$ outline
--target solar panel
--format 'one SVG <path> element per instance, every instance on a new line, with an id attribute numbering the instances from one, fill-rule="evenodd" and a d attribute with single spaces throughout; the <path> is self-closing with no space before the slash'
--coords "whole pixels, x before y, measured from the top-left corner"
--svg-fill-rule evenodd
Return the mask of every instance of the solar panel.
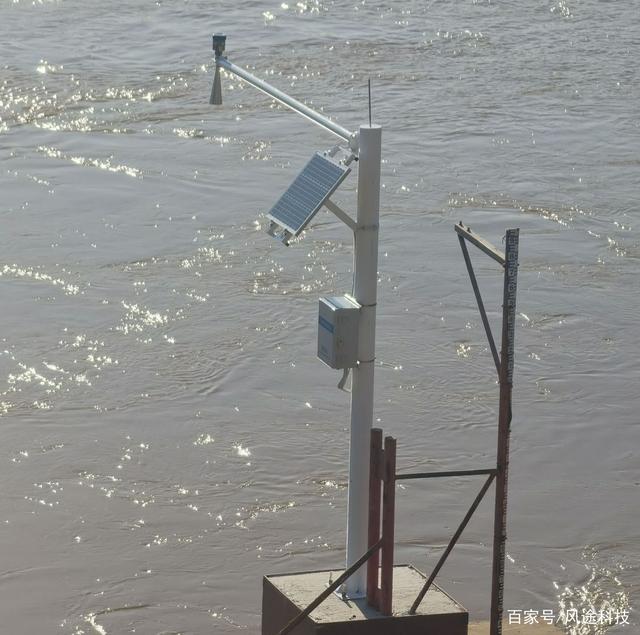
<path id="1" fill-rule="evenodd" d="M 267 215 L 272 220 L 293 236 L 299 235 L 317 212 L 349 173 L 351 169 L 332 160 L 316 152 L 311 159 L 276 203 Z"/>

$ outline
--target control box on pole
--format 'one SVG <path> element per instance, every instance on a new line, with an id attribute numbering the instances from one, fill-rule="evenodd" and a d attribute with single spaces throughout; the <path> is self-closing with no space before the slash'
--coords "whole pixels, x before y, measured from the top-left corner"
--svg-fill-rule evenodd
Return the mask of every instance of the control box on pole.
<path id="1" fill-rule="evenodd" d="M 334 297 L 324 297 L 319 299 L 318 332 L 318 358 L 333 369 L 343 369 L 355 367 L 357 363 L 358 343 L 358 329 L 360 305 L 348 295 Z"/>

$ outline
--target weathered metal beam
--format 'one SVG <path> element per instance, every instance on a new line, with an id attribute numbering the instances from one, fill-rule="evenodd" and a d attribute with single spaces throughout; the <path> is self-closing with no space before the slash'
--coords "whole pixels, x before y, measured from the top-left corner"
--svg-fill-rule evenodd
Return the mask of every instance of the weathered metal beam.
<path id="1" fill-rule="evenodd" d="M 504 267 L 506 261 L 504 253 L 499 250 L 490 243 L 478 235 L 472 232 L 472 230 L 461 222 L 454 226 L 455 230 L 459 235 L 473 244 Z"/>
<path id="2" fill-rule="evenodd" d="M 385 437 L 384 452 L 383 504 L 382 523 L 382 546 L 380 552 L 381 557 L 380 604 L 379 611 L 386 616 L 392 615 L 393 570 L 394 550 L 395 500 L 396 440 L 392 436 Z"/>
<path id="3" fill-rule="evenodd" d="M 449 471 L 413 473 L 400 474 L 396 474 L 396 480 L 424 479 L 429 478 L 452 477 L 496 474 L 496 468 L 490 468 L 486 469 L 462 470 Z"/>
<path id="4" fill-rule="evenodd" d="M 383 431 L 374 427 L 371 431 L 370 444 L 370 465 L 369 500 L 368 546 L 370 546 L 380 539 L 381 507 L 381 465 L 383 453 L 382 446 Z M 379 576 L 380 552 L 376 551 L 367 562 L 367 601 L 369 605 L 379 610 L 378 580 Z"/>

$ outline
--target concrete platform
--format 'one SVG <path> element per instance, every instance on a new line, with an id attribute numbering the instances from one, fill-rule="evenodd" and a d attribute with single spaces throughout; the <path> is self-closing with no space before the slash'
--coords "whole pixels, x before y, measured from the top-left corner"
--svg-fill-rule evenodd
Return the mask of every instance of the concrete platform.
<path id="1" fill-rule="evenodd" d="M 428 592 L 415 615 L 408 615 L 409 609 L 426 580 L 425 576 L 411 565 L 399 565 L 394 567 L 393 591 L 393 616 L 383 616 L 367 604 L 365 599 L 344 601 L 334 593 L 329 597 L 292 631 L 291 635 L 467 635 L 468 613 L 464 608 L 434 584 Z M 292 619 L 315 599 L 328 585 L 330 579 L 335 580 L 343 570 L 320 571 L 268 576 L 263 579 L 262 635 L 276 635 Z"/>

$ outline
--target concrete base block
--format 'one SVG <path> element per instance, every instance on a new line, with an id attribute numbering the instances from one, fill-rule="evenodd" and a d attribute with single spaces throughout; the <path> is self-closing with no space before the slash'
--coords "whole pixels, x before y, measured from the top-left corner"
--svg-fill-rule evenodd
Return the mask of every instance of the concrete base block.
<path id="1" fill-rule="evenodd" d="M 366 599 L 344 600 L 334 593 L 329 597 L 292 631 L 291 635 L 467 635 L 468 613 L 464 608 L 434 584 L 427 593 L 415 615 L 408 615 L 409 609 L 426 580 L 425 576 L 412 566 L 400 565 L 394 567 L 393 592 L 393 616 L 383 616 L 366 603 Z M 292 619 L 307 606 L 328 586 L 330 579 L 334 580 L 342 574 L 341 570 L 322 571 L 266 576 L 263 581 L 262 626 L 262 635 L 276 635 Z"/>

